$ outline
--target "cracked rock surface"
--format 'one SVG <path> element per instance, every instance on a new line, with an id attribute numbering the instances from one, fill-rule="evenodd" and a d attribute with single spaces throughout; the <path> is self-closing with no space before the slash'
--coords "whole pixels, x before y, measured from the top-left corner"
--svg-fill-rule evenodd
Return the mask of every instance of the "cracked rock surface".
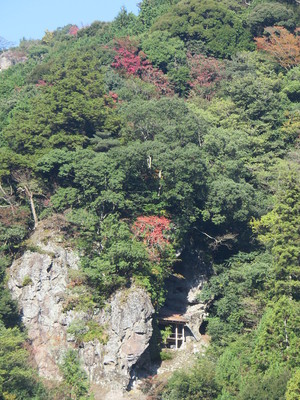
<path id="1" fill-rule="evenodd" d="M 79 257 L 77 253 L 61 244 L 55 231 L 47 231 L 47 235 L 41 225 L 30 239 L 31 247 L 19 259 L 15 260 L 10 268 L 8 286 L 13 296 L 18 302 L 22 320 L 28 330 L 28 334 L 31 344 L 31 353 L 41 376 L 50 379 L 57 380 L 61 379 L 58 366 L 67 348 L 73 348 L 77 350 L 84 368 L 88 374 L 90 382 L 94 385 L 110 386 L 123 391 L 129 384 L 131 370 L 148 347 L 152 332 L 152 315 L 154 311 L 149 296 L 144 289 L 136 287 L 120 290 L 113 295 L 102 310 L 93 310 L 92 317 L 90 310 L 86 312 L 70 310 L 64 312 L 64 300 L 70 289 L 70 271 L 79 270 Z M 71 323 L 78 319 L 85 321 L 92 319 L 104 328 L 107 339 L 105 345 L 97 340 L 77 344 L 67 331 Z"/>

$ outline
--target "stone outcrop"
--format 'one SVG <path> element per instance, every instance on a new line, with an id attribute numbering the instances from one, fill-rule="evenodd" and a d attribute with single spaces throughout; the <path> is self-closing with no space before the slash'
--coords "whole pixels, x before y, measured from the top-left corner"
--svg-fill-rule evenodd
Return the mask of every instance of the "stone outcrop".
<path id="1" fill-rule="evenodd" d="M 71 248 L 67 248 L 61 245 L 58 234 L 53 231 L 46 231 L 41 225 L 30 239 L 30 249 L 12 264 L 9 272 L 10 276 L 8 284 L 13 296 L 18 302 L 23 322 L 28 330 L 28 335 L 31 342 L 32 355 L 42 376 L 48 379 L 59 380 L 60 376 L 58 365 L 63 355 L 68 348 L 75 348 L 79 353 L 82 364 L 87 373 L 92 384 L 108 386 L 112 384 L 115 388 L 124 389 L 129 385 L 131 369 L 138 361 L 147 348 L 152 334 L 152 315 L 154 311 L 148 294 L 141 288 L 133 287 L 116 292 L 102 310 L 96 309 L 85 311 L 70 309 L 66 306 L 66 299 L 72 291 L 72 282 L 70 276 L 79 269 L 79 257 Z M 67 332 L 71 324 L 78 320 L 87 321 L 92 319 L 105 330 L 106 341 L 102 342 L 96 339 L 88 342 L 78 342 Z"/>
<path id="2" fill-rule="evenodd" d="M 0 56 L 0 71 L 1 71 L 5 70 L 14 65 L 21 62 L 25 62 L 27 60 L 27 56 L 21 51 L 17 50 L 8 50 L 3 52 Z"/>
<path id="3" fill-rule="evenodd" d="M 143 289 L 134 287 L 127 290 L 118 291 L 111 299 L 109 305 L 110 309 L 102 314 L 100 318 L 103 325 L 109 326 L 109 339 L 104 349 L 102 363 L 104 373 L 94 377 L 94 381 L 99 384 L 101 383 L 107 386 L 113 382 L 115 389 L 118 385 L 125 388 L 129 385 L 129 373 L 148 347 L 149 342 L 152 335 L 152 315 L 154 311 L 148 295 Z M 88 364 L 93 368 L 94 363 L 89 363 L 87 359 L 83 356 L 86 367 Z M 91 372 L 89 376 L 94 376 Z"/>

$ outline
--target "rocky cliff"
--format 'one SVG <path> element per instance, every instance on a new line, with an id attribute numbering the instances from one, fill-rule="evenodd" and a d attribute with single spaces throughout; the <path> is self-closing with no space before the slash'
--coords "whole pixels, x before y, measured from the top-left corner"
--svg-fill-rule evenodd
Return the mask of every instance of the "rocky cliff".
<path id="1" fill-rule="evenodd" d="M 27 56 L 22 51 L 16 50 L 7 50 L 0 54 L 0 72 L 7 69 L 12 66 L 21 62 L 25 62 L 27 60 Z"/>
<path id="2" fill-rule="evenodd" d="M 68 297 L 72 296 L 72 288 L 74 284 L 73 276 L 79 268 L 79 257 L 75 251 L 62 245 L 59 233 L 52 230 L 47 230 L 42 224 L 30 238 L 29 248 L 19 259 L 15 260 L 10 269 L 8 285 L 14 298 L 18 301 L 23 322 L 28 329 L 28 335 L 31 341 L 32 354 L 41 375 L 48 379 L 59 380 L 60 375 L 58 366 L 67 348 L 74 348 L 78 351 L 84 368 L 88 374 L 92 384 L 108 386 L 113 384 L 114 388 L 124 389 L 129 385 L 131 369 L 138 361 L 147 348 L 152 334 L 152 315 L 154 311 L 149 296 L 142 288 L 134 287 L 127 289 L 121 290 L 114 294 L 102 310 L 96 308 L 83 310 L 66 306 Z M 103 335 L 103 340 L 95 338 L 88 341 L 81 340 L 79 344 L 75 336 L 70 333 L 70 328 L 78 321 L 87 324 L 91 321 L 102 329 Z"/>

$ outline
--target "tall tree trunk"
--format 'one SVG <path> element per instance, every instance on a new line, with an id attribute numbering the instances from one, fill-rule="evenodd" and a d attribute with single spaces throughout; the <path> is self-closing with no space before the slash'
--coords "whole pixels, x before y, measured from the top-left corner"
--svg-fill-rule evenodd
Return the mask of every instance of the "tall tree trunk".
<path id="1" fill-rule="evenodd" d="M 35 230 L 37 226 L 39 221 L 38 220 L 37 214 L 35 208 L 33 197 L 33 193 L 29 190 L 27 186 L 25 186 L 25 191 L 27 196 L 28 196 L 30 204 L 32 214 L 34 221 L 34 228 Z"/>

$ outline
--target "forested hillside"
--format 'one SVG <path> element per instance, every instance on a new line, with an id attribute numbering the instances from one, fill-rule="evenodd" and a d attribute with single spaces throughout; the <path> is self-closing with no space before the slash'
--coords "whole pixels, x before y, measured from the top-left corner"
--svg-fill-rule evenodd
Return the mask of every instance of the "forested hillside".
<path id="1" fill-rule="evenodd" d="M 147 289 L 157 313 L 165 301 L 164 282 L 178 261 L 178 254 L 196 255 L 206 262 L 210 275 L 201 298 L 210 305 L 207 332 L 212 338 L 207 352 L 190 371 L 176 372 L 167 385 L 151 399 L 174 400 L 210 399 L 227 400 L 295 400 L 300 398 L 300 314 L 299 253 L 300 167 L 299 144 L 300 122 L 300 6 L 298 0 L 255 0 L 248 2 L 233 0 L 142 0 L 138 17 L 123 8 L 112 23 L 96 22 L 80 29 L 74 24 L 46 33 L 42 40 L 24 40 L 10 52 L 27 60 L 0 72 L 0 281 L 0 399 L 89 399 L 88 385 L 75 356 L 70 353 L 62 366 L 64 388 L 46 389 L 28 360 L 30 348 L 15 304 L 6 288 L 6 272 L 13 260 L 21 255 L 28 246 L 27 238 L 43 220 L 51 220 L 63 232 L 63 239 L 79 251 L 81 256 L 80 282 L 88 295 L 91 307 L 102 307 L 107 298 L 118 289 L 134 283 Z"/>

